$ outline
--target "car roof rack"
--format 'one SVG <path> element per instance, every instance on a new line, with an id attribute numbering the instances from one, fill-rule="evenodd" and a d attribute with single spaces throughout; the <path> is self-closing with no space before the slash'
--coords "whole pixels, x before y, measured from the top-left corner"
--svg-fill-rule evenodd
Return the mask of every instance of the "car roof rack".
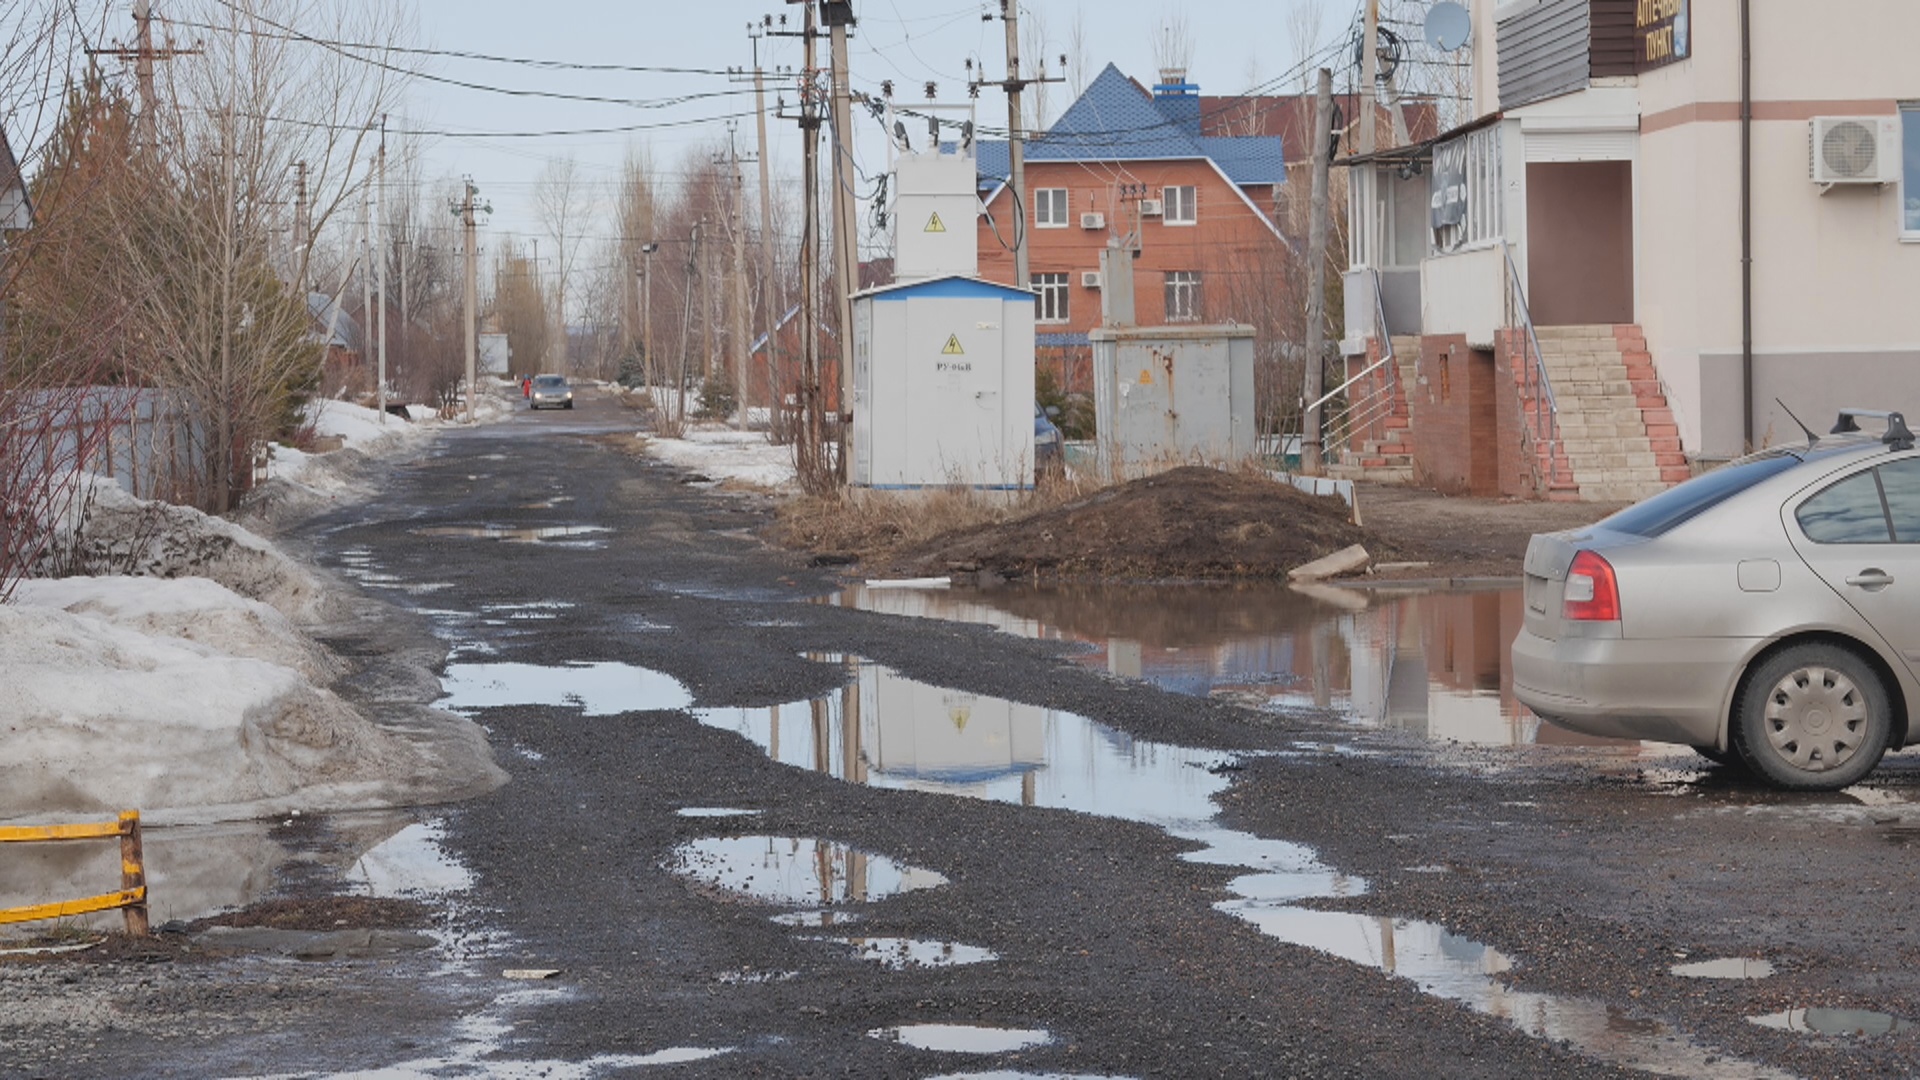
<path id="1" fill-rule="evenodd" d="M 1884 422 L 1886 429 L 1880 441 L 1895 450 L 1911 450 L 1915 444 L 1915 436 L 1909 428 L 1902 412 L 1847 408 L 1843 408 L 1830 434 L 1842 434 L 1855 433 L 1861 430 L 1857 421 L 1861 419 L 1879 420 Z"/>

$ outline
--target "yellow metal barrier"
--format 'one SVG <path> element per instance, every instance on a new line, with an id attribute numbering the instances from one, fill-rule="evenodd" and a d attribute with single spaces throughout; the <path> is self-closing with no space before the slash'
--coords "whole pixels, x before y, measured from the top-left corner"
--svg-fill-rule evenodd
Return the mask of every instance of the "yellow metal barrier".
<path id="1" fill-rule="evenodd" d="M 124 910 L 127 933 L 144 937 L 149 931 L 139 812 L 131 810 L 121 813 L 115 822 L 23 827 L 0 827 L 0 843 L 19 842 L 48 842 L 120 838 L 123 882 L 117 892 L 74 900 L 0 910 L 0 924 L 30 922 L 117 909 Z"/>

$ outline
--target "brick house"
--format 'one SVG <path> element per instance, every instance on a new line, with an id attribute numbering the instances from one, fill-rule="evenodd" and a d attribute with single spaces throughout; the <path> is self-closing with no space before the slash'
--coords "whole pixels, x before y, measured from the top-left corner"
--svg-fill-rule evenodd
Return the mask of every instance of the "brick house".
<path id="1" fill-rule="evenodd" d="M 1013 230 L 1026 230 L 1031 288 L 1037 292 L 1037 365 L 1052 372 L 1069 392 L 1092 390 L 1087 332 L 1101 322 L 1100 251 L 1134 233 L 1135 322 L 1144 325 L 1206 320 L 1260 323 L 1250 309 L 1290 250 L 1277 210 L 1287 171 L 1281 136 L 1211 134 L 1199 89 L 1171 71 L 1150 91 L 1109 64 L 1048 131 L 1028 138 L 1025 150 L 1026 207 L 1014 207 L 1007 143 L 982 141 L 976 148 L 983 212 L 979 220 L 979 274 L 988 280 L 1014 285 Z"/>

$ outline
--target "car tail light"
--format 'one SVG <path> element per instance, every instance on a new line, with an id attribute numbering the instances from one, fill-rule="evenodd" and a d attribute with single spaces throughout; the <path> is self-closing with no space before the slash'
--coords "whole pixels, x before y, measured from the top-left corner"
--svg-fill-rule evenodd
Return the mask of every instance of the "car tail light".
<path id="1" fill-rule="evenodd" d="M 1577 553 L 1567 573 L 1563 612 L 1565 619 L 1576 621 L 1617 621 L 1621 618 L 1618 588 L 1613 568 L 1603 557 L 1593 551 L 1583 550 Z"/>

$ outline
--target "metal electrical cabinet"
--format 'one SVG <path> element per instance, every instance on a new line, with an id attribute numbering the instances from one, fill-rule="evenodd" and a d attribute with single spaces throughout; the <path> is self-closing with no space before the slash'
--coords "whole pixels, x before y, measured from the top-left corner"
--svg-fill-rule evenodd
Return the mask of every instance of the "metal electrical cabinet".
<path id="1" fill-rule="evenodd" d="M 1256 417 L 1253 370 L 1254 330 L 1247 325 L 1173 327 L 1098 327 L 1091 330 L 1099 459 L 1103 473 L 1114 479 L 1132 478 L 1188 464 L 1226 465 L 1252 457 L 1256 446 Z"/>
<path id="2" fill-rule="evenodd" d="M 855 487 L 898 490 L 958 486 L 992 490 L 1020 490 L 1033 486 L 1034 302 L 1033 293 L 969 277 L 953 276 L 870 290 L 854 297 L 853 454 L 849 476 Z"/>

